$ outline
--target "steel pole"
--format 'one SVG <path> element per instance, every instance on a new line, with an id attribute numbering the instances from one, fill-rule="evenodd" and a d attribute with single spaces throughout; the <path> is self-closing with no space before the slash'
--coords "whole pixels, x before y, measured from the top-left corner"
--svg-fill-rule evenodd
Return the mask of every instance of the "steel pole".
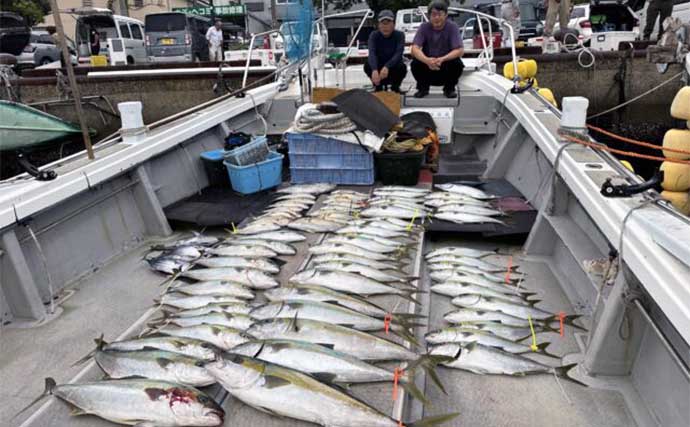
<path id="1" fill-rule="evenodd" d="M 56 30 L 59 38 L 62 52 L 62 56 L 66 67 L 70 86 L 75 102 L 75 107 L 79 121 L 85 146 L 87 151 L 88 158 L 91 160 L 95 159 L 88 128 L 84 118 L 84 113 L 82 108 L 81 97 L 77 84 L 71 60 L 71 56 L 68 49 L 63 26 L 57 3 L 57 0 L 50 0 L 50 4 L 55 23 Z"/>

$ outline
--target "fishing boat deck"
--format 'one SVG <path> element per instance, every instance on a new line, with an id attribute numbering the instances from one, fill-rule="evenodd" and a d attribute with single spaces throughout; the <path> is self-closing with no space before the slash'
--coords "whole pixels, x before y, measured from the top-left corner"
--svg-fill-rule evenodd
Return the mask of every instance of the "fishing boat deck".
<path id="1" fill-rule="evenodd" d="M 7 329 L 2 336 L 3 350 L 0 362 L 0 374 L 3 378 L 5 403 L 0 410 L 0 419 L 8 420 L 42 391 L 44 377 L 53 375 L 59 383 L 93 380 L 103 375 L 94 362 L 75 367 L 70 365 L 94 348 L 91 339 L 104 334 L 106 340 L 130 337 L 140 332 L 149 318 L 157 316 L 151 301 L 159 294 L 164 277 L 151 271 L 142 259 L 151 242 L 146 242 L 78 283 L 64 294 L 69 296 L 60 304 L 64 311 L 58 318 L 42 327 L 31 329 Z M 413 401 L 405 407 L 403 420 L 452 412 L 461 412 L 448 426 L 475 425 L 551 425 L 555 422 L 575 426 L 624 426 L 633 424 L 620 393 L 583 387 L 562 379 L 558 381 L 549 375 L 514 378 L 503 376 L 483 376 L 447 368 L 438 368 L 448 392 L 446 396 L 420 374 L 416 378 L 432 404 L 426 408 Z M 521 242 L 454 237 L 426 239 L 423 253 L 440 246 L 457 245 L 486 249 L 499 249 L 501 255 L 489 260 L 501 265 L 506 264 L 510 253 L 527 276 L 522 286 L 538 292 L 542 301 L 538 307 L 554 311 L 577 312 L 569 304 L 549 266 L 538 259 L 520 259 Z M 227 413 L 225 426 L 305 426 L 309 424 L 265 414 L 232 399 L 219 386 L 207 390 L 222 403 Z M 89 416 L 71 417 L 67 405 L 55 399 L 43 403 L 22 426 L 107 426 L 111 423 Z M 451 310 L 449 298 L 424 292 L 418 296 L 423 305 L 416 310 L 429 316 L 428 327 L 418 329 L 415 334 L 421 342 L 426 332 L 443 326 L 443 314 Z M 386 413 L 394 414 L 391 383 L 352 386 L 350 392 Z M 307 249 L 324 237 L 320 234 L 307 234 L 307 241 L 296 244 L 298 255 L 284 257 L 279 280 L 283 283 L 308 262 Z M 555 333 L 538 334 L 538 342 L 551 341 L 550 351 L 559 355 L 576 354 L 580 349 L 573 328 L 566 328 L 564 338 Z M 375 303 L 400 311 L 407 309 L 407 302 L 395 297 L 375 297 Z M 431 283 L 419 258 L 420 288 L 427 291 Z M 12 421 L 17 425 L 30 415 L 31 411 Z M 396 365 L 386 364 L 391 370 Z M 26 355 L 17 359 L 16 354 Z"/>

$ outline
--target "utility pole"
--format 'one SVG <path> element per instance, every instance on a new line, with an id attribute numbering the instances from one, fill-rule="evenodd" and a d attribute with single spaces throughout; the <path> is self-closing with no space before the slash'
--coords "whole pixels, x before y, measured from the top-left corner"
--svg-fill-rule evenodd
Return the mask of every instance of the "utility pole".
<path id="1" fill-rule="evenodd" d="M 272 25 L 272 29 L 277 29 L 278 25 L 277 19 L 276 0 L 271 0 L 271 11 Z"/>
<path id="2" fill-rule="evenodd" d="M 50 0 L 50 4 L 55 23 L 56 29 L 60 43 L 62 54 L 67 71 L 70 86 L 75 102 L 75 107 L 79 121 L 85 146 L 87 151 L 88 157 L 91 160 L 95 159 L 88 128 L 84 118 L 81 100 L 81 96 L 77 84 L 65 36 L 65 33 L 57 3 L 57 0 Z"/>

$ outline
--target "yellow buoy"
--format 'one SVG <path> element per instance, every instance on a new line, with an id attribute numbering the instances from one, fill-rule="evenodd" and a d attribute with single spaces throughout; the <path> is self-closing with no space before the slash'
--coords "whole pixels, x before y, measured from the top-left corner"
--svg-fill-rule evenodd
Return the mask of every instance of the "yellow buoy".
<path id="1" fill-rule="evenodd" d="M 538 80 L 536 78 L 532 78 L 533 82 L 532 87 L 536 89 L 540 88 L 539 87 Z"/>
<path id="2" fill-rule="evenodd" d="M 523 64 L 525 75 L 524 73 L 524 78 L 532 78 L 536 76 L 538 69 L 538 65 L 536 61 L 532 59 L 527 59 L 520 62 Z M 523 76 L 522 71 L 519 75 Z"/>
<path id="3" fill-rule="evenodd" d="M 661 170 L 664 171 L 664 179 L 662 183 L 662 189 L 669 191 L 683 191 L 687 192 L 690 188 L 690 165 L 669 162 L 667 161 L 662 163 Z"/>
<path id="4" fill-rule="evenodd" d="M 514 70 L 513 63 L 509 61 L 505 63 L 503 69 L 503 73 L 504 77 L 512 81 L 515 74 L 514 75 Z"/>
<path id="5" fill-rule="evenodd" d="M 546 88 L 538 88 L 538 93 L 555 107 L 558 108 L 558 106 L 553 93 L 550 89 Z"/>
<path id="6" fill-rule="evenodd" d="M 663 148 L 668 148 L 682 150 L 690 152 L 690 130 L 686 129 L 671 129 L 665 133 L 663 141 Z M 685 160 L 690 159 L 690 154 L 684 154 L 666 150 L 662 151 L 666 158 Z"/>
<path id="7" fill-rule="evenodd" d="M 634 169 L 630 162 L 626 160 L 622 160 L 620 161 L 622 165 L 632 172 L 635 173 Z"/>
<path id="8" fill-rule="evenodd" d="M 679 90 L 674 99 L 671 105 L 671 116 L 678 119 L 686 120 L 690 120 L 690 86 L 685 86 Z"/>
<path id="9" fill-rule="evenodd" d="M 662 191 L 661 195 L 663 199 L 667 200 L 679 211 L 685 215 L 690 215 L 690 193 L 686 192 L 682 192 Z"/>

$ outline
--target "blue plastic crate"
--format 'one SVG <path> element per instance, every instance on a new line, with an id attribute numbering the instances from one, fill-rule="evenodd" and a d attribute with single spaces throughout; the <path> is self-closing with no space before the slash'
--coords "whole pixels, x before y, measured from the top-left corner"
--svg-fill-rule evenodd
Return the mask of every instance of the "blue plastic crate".
<path id="1" fill-rule="evenodd" d="M 338 184 L 371 185 L 374 181 L 374 166 L 373 155 L 360 145 L 350 143 L 331 138 L 327 138 L 311 134 L 288 133 L 287 135 L 292 183 L 326 182 Z"/>
<path id="2" fill-rule="evenodd" d="M 312 183 L 328 183 L 350 185 L 372 185 L 374 182 L 374 169 L 323 169 L 301 168 L 290 167 L 291 179 L 291 183 L 295 184 Z"/>
<path id="3" fill-rule="evenodd" d="M 260 136 L 255 138 L 250 142 L 242 146 L 233 149 L 225 153 L 225 160 L 233 165 L 239 166 L 250 165 L 262 161 L 268 157 L 269 151 L 268 144 L 266 136 Z"/>
<path id="4" fill-rule="evenodd" d="M 282 178 L 282 163 L 284 156 L 276 152 L 270 151 L 266 160 L 254 164 L 243 166 L 237 166 L 230 163 L 226 160 L 224 162 L 229 175 L 232 188 L 239 193 L 244 194 L 251 194 L 280 185 Z"/>

